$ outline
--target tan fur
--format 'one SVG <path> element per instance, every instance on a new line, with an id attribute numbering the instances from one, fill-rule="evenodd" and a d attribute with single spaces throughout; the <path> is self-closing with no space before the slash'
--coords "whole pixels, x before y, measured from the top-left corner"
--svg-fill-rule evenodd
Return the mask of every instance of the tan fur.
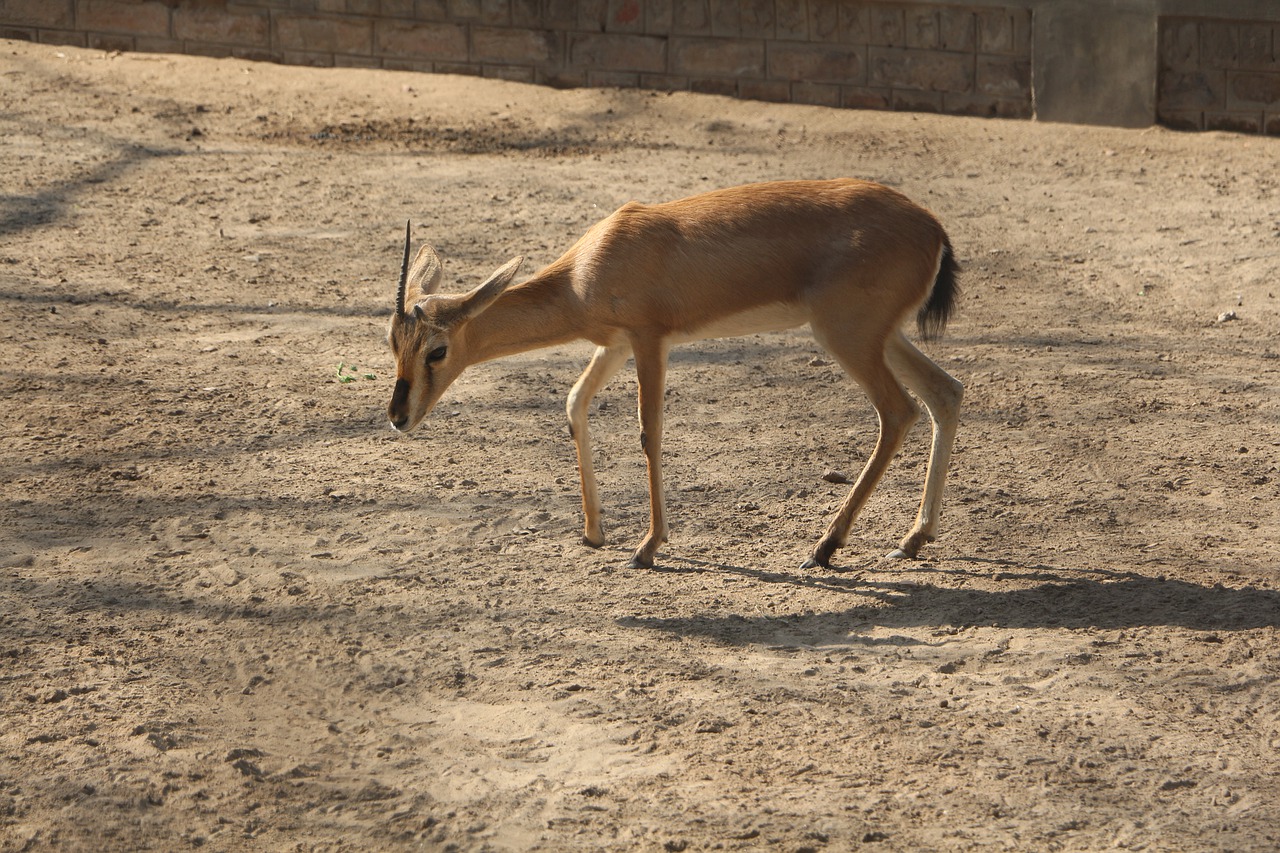
<path id="1" fill-rule="evenodd" d="M 577 450 L 582 483 L 586 543 L 599 547 L 604 539 L 587 426 L 588 403 L 631 355 L 635 357 L 640 388 L 639 413 L 650 482 L 651 526 L 630 564 L 650 567 L 667 532 L 661 470 L 662 407 L 667 352 L 673 343 L 725 335 L 785 329 L 810 323 L 815 337 L 869 394 L 880 419 L 880 438 L 857 483 L 806 565 L 827 565 L 919 413 L 903 385 L 922 399 L 933 420 L 934 438 L 918 520 L 895 555 L 912 556 L 936 535 L 947 464 L 955 433 L 962 387 L 907 341 L 899 326 L 927 300 L 943 259 L 945 233 L 933 215 L 894 190 L 861 180 L 758 183 L 656 205 L 627 204 L 589 230 L 563 256 L 521 284 L 511 285 L 520 259 L 508 263 L 474 291 L 463 295 L 435 295 L 440 263 L 430 247 L 422 247 L 408 275 L 409 293 L 420 292 L 422 301 L 393 318 L 389 338 L 397 360 L 397 390 L 388 411 L 394 427 L 405 432 L 418 424 L 467 365 L 582 338 L 597 344 L 597 352 L 569 395 L 567 410 Z M 444 356 L 428 365 L 427 356 L 443 347 Z"/>

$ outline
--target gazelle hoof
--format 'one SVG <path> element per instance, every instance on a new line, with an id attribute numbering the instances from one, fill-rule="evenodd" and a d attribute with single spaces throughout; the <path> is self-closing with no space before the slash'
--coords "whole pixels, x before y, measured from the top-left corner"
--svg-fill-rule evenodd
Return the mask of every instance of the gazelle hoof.
<path id="1" fill-rule="evenodd" d="M 654 560 L 637 553 L 629 560 L 626 567 L 629 569 L 651 569 L 654 565 Z"/>
<path id="2" fill-rule="evenodd" d="M 928 535 L 923 532 L 913 532 L 901 541 L 899 547 L 885 557 L 886 559 L 899 560 L 912 560 L 917 559 L 920 551 L 924 546 L 934 541 L 934 536 Z"/>
<path id="3" fill-rule="evenodd" d="M 597 540 L 593 540 L 590 536 L 584 535 L 581 540 L 584 545 L 597 549 L 603 546 L 605 541 L 603 535 Z"/>
<path id="4" fill-rule="evenodd" d="M 830 569 L 830 563 L 833 553 L 841 546 L 824 541 L 820 541 L 809 558 L 801 566 L 802 569 L 808 569 L 819 568 Z"/>

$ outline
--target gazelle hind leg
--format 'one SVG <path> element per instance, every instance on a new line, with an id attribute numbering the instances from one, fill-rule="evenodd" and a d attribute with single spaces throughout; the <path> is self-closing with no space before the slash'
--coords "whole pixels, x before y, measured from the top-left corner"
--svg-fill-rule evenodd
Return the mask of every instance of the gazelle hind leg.
<path id="1" fill-rule="evenodd" d="M 888 556 L 894 558 L 915 558 L 922 546 L 934 540 L 938 532 L 947 472 L 956 434 L 963 391 L 961 384 L 921 352 L 899 332 L 890 338 L 886 351 L 888 363 L 905 386 L 923 401 L 932 422 L 932 439 L 922 499 L 915 524 L 896 550 Z"/>
<path id="2" fill-rule="evenodd" d="M 616 374 L 630 355 L 630 347 L 623 343 L 610 347 L 598 346 L 588 366 L 570 391 L 566 404 L 571 436 L 574 440 L 580 474 L 584 522 L 583 543 L 593 547 L 601 547 L 605 540 L 601 518 L 601 506 L 594 469 L 588 422 L 588 413 L 591 400 Z"/>
<path id="3" fill-rule="evenodd" d="M 845 370 L 867 393 L 878 415 L 879 433 L 876 445 L 854 485 L 829 527 L 802 568 L 829 567 L 831 558 L 836 550 L 845 545 L 853 522 L 880 480 L 911 427 L 919 417 L 919 410 L 887 365 L 882 340 L 862 338 L 855 333 L 843 333 L 838 337 L 824 330 L 820 324 L 814 324 L 815 339 L 834 355 Z"/>

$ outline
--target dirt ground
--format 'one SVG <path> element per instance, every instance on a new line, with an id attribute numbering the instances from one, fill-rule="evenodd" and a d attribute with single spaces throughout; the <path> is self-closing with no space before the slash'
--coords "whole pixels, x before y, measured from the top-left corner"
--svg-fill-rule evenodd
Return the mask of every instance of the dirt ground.
<path id="1" fill-rule="evenodd" d="M 286 67 L 0 42 L 0 351 L 5 447 L 0 469 L 0 850 L 1099 850 L 1271 850 L 1280 846 L 1280 341 L 1280 139 L 831 110 L 630 91 L 558 91 L 470 78 Z M 648 521 L 631 371 L 601 393 L 593 418 L 609 545 L 582 546 L 578 483 L 562 405 L 591 347 L 557 347 L 472 368 L 417 433 L 398 437 L 385 423 L 393 376 L 385 341 L 406 218 L 445 258 L 447 288 L 466 289 L 515 253 L 536 270 L 614 207 L 758 180 L 844 175 L 884 181 L 933 209 L 947 225 L 963 266 L 964 295 L 946 337 L 926 349 L 967 387 L 942 534 L 915 563 L 882 560 L 910 525 L 921 488 L 928 429 L 919 425 L 830 571 L 797 569 L 847 490 L 822 473 L 856 473 L 876 436 L 871 407 L 805 331 L 681 346 L 672 357 L 665 447 L 672 535 L 655 571 L 623 568 Z"/>

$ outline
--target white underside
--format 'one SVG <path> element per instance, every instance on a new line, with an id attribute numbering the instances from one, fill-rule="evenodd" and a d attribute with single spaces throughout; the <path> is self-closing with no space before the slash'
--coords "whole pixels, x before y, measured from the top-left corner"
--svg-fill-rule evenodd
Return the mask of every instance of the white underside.
<path id="1" fill-rule="evenodd" d="M 810 320 L 804 306 L 794 303 L 773 303 L 764 306 L 717 319 L 706 325 L 674 334 L 670 340 L 674 343 L 682 343 L 713 338 L 729 337 L 785 330 L 801 326 Z"/>

